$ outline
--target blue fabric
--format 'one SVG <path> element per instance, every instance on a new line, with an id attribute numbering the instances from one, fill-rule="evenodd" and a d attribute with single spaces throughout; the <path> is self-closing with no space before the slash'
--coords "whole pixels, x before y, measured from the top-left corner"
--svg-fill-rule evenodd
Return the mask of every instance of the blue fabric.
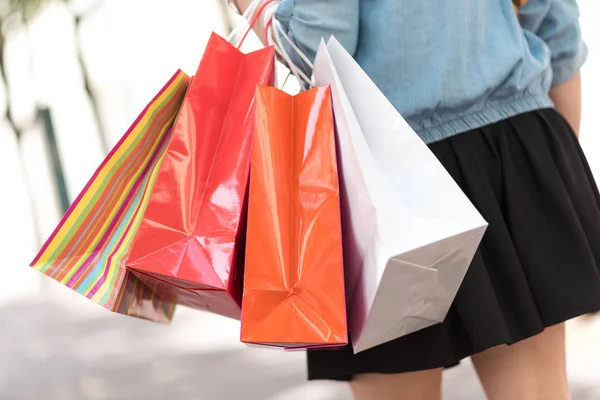
<path id="1" fill-rule="evenodd" d="M 425 142 L 430 143 L 528 111 L 553 106 L 548 94 L 550 86 L 562 83 L 577 74 L 587 55 L 587 48 L 582 40 L 578 21 L 579 11 L 576 0 L 529 0 L 519 11 L 519 20 L 515 17 L 511 0 L 424 0 L 418 1 L 382 0 L 283 0 L 278 7 L 275 16 L 295 44 L 313 60 L 321 38 L 328 39 L 332 34 L 347 49 Z M 309 69 L 290 46 L 286 49 L 295 62 L 309 74 Z"/>

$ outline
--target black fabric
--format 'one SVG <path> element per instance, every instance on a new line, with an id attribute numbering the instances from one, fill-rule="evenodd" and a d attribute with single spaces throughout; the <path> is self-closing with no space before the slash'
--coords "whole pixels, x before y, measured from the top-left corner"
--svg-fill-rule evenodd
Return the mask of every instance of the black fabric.
<path id="1" fill-rule="evenodd" d="M 600 198 L 598 190 L 577 139 L 563 117 L 551 108 L 524 114 L 432 144 L 431 149 L 489 223 L 489 227 L 444 322 L 355 355 L 349 345 L 341 350 L 313 350 L 308 353 L 309 379 L 350 380 L 354 375 L 362 373 L 399 373 L 455 365 L 468 356 L 499 344 L 511 344 L 540 333 L 544 328 L 586 313 L 600 309 Z"/>

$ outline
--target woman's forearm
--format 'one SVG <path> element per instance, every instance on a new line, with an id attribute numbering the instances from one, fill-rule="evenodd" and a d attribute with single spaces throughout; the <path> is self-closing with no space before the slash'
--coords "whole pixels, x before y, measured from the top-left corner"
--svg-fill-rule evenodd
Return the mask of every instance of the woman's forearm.
<path id="1" fill-rule="evenodd" d="M 557 111 L 560 112 L 571 126 L 577 136 L 579 135 L 581 116 L 581 78 L 579 72 L 576 76 L 558 85 L 551 88 L 550 92 L 550 96 L 554 103 Z"/>

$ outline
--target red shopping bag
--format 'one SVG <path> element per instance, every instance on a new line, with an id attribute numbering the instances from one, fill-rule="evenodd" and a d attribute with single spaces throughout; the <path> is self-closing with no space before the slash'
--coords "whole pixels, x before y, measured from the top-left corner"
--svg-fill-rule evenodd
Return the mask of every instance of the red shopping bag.
<path id="1" fill-rule="evenodd" d="M 245 55 L 218 35 L 212 34 L 198 69 L 186 93 L 142 220 L 139 226 L 126 264 L 129 270 L 164 298 L 188 306 L 239 319 L 242 290 L 243 253 L 245 246 L 245 209 L 254 119 L 254 106 L 256 85 L 271 85 L 274 78 L 274 52 L 272 48 L 266 48 Z"/>
<path id="2" fill-rule="evenodd" d="M 338 346 L 347 344 L 339 191 L 331 100 L 329 87 L 315 88 L 292 97 L 274 88 L 259 87 L 257 91 L 257 110 L 252 159 L 246 256 L 241 332 L 242 342 L 289 348 Z"/>

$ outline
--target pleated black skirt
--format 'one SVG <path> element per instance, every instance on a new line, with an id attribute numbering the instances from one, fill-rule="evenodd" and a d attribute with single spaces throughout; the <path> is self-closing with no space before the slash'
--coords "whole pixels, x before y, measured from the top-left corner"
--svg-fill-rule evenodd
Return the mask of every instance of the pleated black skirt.
<path id="1" fill-rule="evenodd" d="M 444 322 L 355 355 L 350 346 L 337 350 L 314 350 L 308 352 L 309 379 L 351 380 L 354 375 L 364 373 L 398 373 L 453 366 L 469 356 L 494 346 L 514 343 L 540 333 L 544 328 L 600 309 L 600 195 L 578 141 L 567 122 L 554 109 L 544 109 L 520 115 L 434 143 L 430 148 L 489 223 L 489 227 L 451 308 Z"/>

